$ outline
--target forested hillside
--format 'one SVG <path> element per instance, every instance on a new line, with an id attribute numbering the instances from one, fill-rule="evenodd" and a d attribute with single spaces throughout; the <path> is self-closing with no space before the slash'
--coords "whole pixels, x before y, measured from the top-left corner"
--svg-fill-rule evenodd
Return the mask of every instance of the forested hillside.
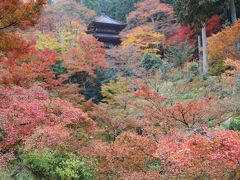
<path id="1" fill-rule="evenodd" d="M 185 180 L 205 179 L 240 179 L 240 19 L 240 0 L 0 0 L 0 180 L 156 180 L 175 179 Z M 89 31 L 89 27 L 100 35 L 99 29 L 91 26 L 101 24 L 100 17 L 112 23 L 107 30 L 109 37 L 119 37 L 112 31 L 120 26 L 126 26 L 120 34 L 121 42 L 118 46 L 108 46 L 94 34 Z"/>

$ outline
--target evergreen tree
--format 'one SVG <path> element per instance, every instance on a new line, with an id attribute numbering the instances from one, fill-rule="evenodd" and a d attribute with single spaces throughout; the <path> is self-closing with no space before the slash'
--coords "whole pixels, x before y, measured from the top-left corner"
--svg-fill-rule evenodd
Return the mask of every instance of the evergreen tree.
<path id="1" fill-rule="evenodd" d="M 82 4 L 83 4 L 89 8 L 95 10 L 99 16 L 100 15 L 103 13 L 104 13 L 114 19 L 121 21 L 125 21 L 126 19 L 126 15 L 130 14 L 128 13 L 135 9 L 134 3 L 138 2 L 143 0 L 78 0 L 76 1 Z"/>
<path id="2" fill-rule="evenodd" d="M 206 34 L 206 26 L 205 22 L 206 20 L 214 15 L 218 14 L 222 12 L 223 6 L 222 0 L 175 0 L 174 5 L 175 11 L 177 15 L 178 20 L 183 24 L 192 26 L 199 35 L 201 31 L 202 38 L 202 42 L 203 60 L 202 65 L 203 63 L 203 75 L 207 75 L 208 73 L 207 53 Z"/>

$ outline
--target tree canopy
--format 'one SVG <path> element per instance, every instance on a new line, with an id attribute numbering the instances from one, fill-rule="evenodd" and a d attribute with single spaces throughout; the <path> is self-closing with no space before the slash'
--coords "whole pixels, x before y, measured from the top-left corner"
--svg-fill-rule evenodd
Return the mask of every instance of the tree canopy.
<path id="1" fill-rule="evenodd" d="M 240 19 L 240 0 L 0 0 L 0 179 L 25 179 L 108 180 L 112 179 L 141 180 L 176 179 L 240 179 Z M 118 21 L 125 21 L 126 25 Z"/>

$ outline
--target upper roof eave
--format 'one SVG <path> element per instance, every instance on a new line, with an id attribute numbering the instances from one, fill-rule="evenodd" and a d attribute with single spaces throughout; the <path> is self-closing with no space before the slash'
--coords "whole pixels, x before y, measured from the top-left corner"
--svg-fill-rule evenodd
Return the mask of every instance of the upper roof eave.
<path id="1" fill-rule="evenodd" d="M 123 29 L 128 25 L 126 24 L 120 24 L 122 25 L 112 24 L 100 22 L 93 22 L 89 24 L 91 25 L 95 25 L 93 24 L 97 25 L 101 25 L 108 26 L 118 27 L 122 29 Z"/>
<path id="2" fill-rule="evenodd" d="M 95 21 L 93 21 L 93 22 L 101 24 L 109 24 L 119 26 L 125 26 L 128 24 L 124 23 L 123 23 L 119 21 L 113 19 L 105 15 L 101 15 L 101 16 L 95 19 Z"/>
<path id="3" fill-rule="evenodd" d="M 120 25 L 123 23 L 119 21 L 113 19 L 108 16 L 104 15 L 99 16 L 101 17 L 96 18 L 95 22 L 96 21 L 97 22 L 104 23 L 115 24 Z"/>

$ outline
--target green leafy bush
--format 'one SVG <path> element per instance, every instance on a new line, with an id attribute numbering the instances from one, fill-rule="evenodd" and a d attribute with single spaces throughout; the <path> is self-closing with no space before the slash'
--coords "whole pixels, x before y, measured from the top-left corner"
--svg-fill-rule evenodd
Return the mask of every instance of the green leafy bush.
<path id="1" fill-rule="evenodd" d="M 32 152 L 23 152 L 21 153 L 20 158 L 28 169 L 29 169 L 38 177 L 43 177 L 49 179 L 54 179 L 75 180 L 91 180 L 95 179 L 94 172 L 88 168 L 88 167 L 84 159 L 78 157 L 72 154 L 62 153 L 57 152 L 55 151 L 51 151 L 45 150 L 41 152 L 36 151 Z"/>
<path id="2" fill-rule="evenodd" d="M 183 72 L 177 72 L 177 73 L 170 77 L 170 81 L 172 82 L 176 82 L 185 78 L 185 76 Z"/>
<path id="3" fill-rule="evenodd" d="M 52 66 L 51 69 L 55 74 L 55 75 L 57 78 L 61 76 L 60 75 L 67 73 L 67 68 L 63 66 L 63 62 L 59 60 L 57 60 L 55 64 L 55 65 Z"/>
<path id="4" fill-rule="evenodd" d="M 101 86 L 105 84 L 112 80 L 116 80 L 117 78 L 117 70 L 112 68 L 110 69 L 96 69 L 95 71 L 95 75 L 97 76 L 91 76 L 86 72 L 78 72 L 73 75 L 66 81 L 63 83 L 72 83 L 79 84 L 79 85 L 81 88 L 81 92 L 87 100 L 90 100 L 96 103 L 99 103 L 102 99 L 103 97 L 101 93 Z"/>
<path id="5" fill-rule="evenodd" d="M 230 122 L 229 129 L 234 130 L 240 130 L 240 116 L 238 116 L 233 118 L 232 118 Z"/>
<path id="6" fill-rule="evenodd" d="M 0 140 L 1 142 L 4 138 L 4 133 L 0 127 Z"/>
<path id="7" fill-rule="evenodd" d="M 190 64 L 189 62 L 187 73 L 187 79 L 188 81 L 192 81 L 194 77 L 196 77 L 199 73 L 199 66 L 197 62 L 191 62 Z"/>
<path id="8" fill-rule="evenodd" d="M 148 170 L 152 171 L 155 170 L 160 170 L 161 169 L 161 165 L 159 160 L 152 160 L 148 162 Z"/>
<path id="9" fill-rule="evenodd" d="M 224 62 L 222 61 L 218 63 L 210 68 L 210 73 L 215 76 L 219 76 L 223 73 L 225 72 Z"/>
<path id="10" fill-rule="evenodd" d="M 145 70 L 150 71 L 148 70 L 160 69 L 160 68 L 163 64 L 163 62 L 160 57 L 159 55 L 151 53 L 145 53 L 143 57 L 141 63 L 141 65 Z"/>
<path id="11" fill-rule="evenodd" d="M 194 92 L 190 91 L 191 92 L 188 92 L 181 96 L 181 99 L 192 99 L 196 98 L 196 94 Z"/>
<path id="12" fill-rule="evenodd" d="M 20 172 L 17 174 L 16 175 L 14 178 L 14 180 L 31 180 L 36 179 L 32 173 L 32 172 L 26 169 L 22 169 L 21 172 Z M 11 177 L 11 173 L 13 172 L 11 172 L 9 177 Z M 8 179 L 7 179 L 5 180 L 10 180 Z"/>
<path id="13" fill-rule="evenodd" d="M 181 45 L 175 46 L 170 47 L 166 53 L 166 57 L 167 57 L 170 64 L 171 62 L 174 66 L 175 67 L 179 67 L 183 68 L 184 65 L 187 60 L 192 59 L 193 53 L 194 51 L 194 47 L 189 45 L 183 44 L 179 44 Z"/>

